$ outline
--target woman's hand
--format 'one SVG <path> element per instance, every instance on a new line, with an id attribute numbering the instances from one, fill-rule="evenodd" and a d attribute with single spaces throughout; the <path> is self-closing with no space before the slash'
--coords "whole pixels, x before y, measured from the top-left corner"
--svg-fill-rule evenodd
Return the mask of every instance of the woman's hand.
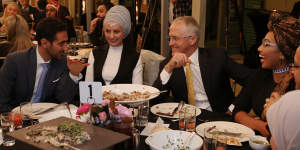
<path id="1" fill-rule="evenodd" d="M 265 103 L 263 112 L 261 118 L 263 119 L 261 120 L 266 120 L 266 113 L 270 106 L 279 100 L 281 96 L 278 92 L 272 92 L 272 93 L 269 99 L 268 97 L 266 100 L 266 103 Z"/>
<path id="2" fill-rule="evenodd" d="M 257 126 L 256 130 L 260 132 L 262 135 L 262 136 L 266 137 L 270 136 L 270 134 L 266 128 L 267 122 L 266 122 L 259 120 L 258 119 Z"/>
<path id="3" fill-rule="evenodd" d="M 97 22 L 101 19 L 98 18 L 96 18 L 92 20 L 90 26 L 90 33 L 94 32 L 94 31 L 96 28 Z"/>

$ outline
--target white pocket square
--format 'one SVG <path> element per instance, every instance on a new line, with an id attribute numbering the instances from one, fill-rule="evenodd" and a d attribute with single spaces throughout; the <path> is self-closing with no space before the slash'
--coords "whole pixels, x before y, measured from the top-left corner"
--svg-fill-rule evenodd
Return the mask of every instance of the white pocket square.
<path id="1" fill-rule="evenodd" d="M 55 83 L 59 81 L 61 79 L 59 78 L 56 79 L 51 82 L 54 83 Z"/>

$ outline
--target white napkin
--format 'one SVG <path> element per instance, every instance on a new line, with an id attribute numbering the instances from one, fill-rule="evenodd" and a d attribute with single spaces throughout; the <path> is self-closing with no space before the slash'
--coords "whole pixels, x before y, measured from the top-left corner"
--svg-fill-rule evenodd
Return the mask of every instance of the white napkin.
<path id="1" fill-rule="evenodd" d="M 147 125 L 141 133 L 141 135 L 146 136 L 148 136 L 152 134 L 152 130 L 157 126 L 160 126 L 167 127 L 168 129 L 169 125 L 170 124 L 164 124 L 164 122 L 159 116 L 156 122 L 157 123 L 148 122 L 148 123 Z"/>

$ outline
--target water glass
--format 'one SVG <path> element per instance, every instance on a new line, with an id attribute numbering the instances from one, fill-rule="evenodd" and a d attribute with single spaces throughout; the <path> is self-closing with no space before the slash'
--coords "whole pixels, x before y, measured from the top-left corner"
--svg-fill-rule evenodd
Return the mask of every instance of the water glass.
<path id="1" fill-rule="evenodd" d="M 31 117 L 33 112 L 32 103 L 33 102 L 22 102 L 20 105 L 20 114 L 23 114 L 22 121 L 22 127 L 24 127 L 31 126 L 33 123 Z"/>
<path id="2" fill-rule="evenodd" d="M 215 137 L 213 137 L 215 136 L 209 133 L 211 129 L 211 127 L 206 127 L 208 128 L 204 128 L 203 143 L 203 150 L 214 150 L 216 149 L 216 145 L 217 141 Z"/>
<path id="3" fill-rule="evenodd" d="M 6 146 L 13 146 L 15 143 L 15 139 L 11 137 L 6 135 L 9 132 L 14 131 L 14 119 L 12 114 L 14 113 L 6 112 L 8 113 L 2 113 L 0 116 L 2 132 L 3 132 L 3 145 Z"/>
<path id="4" fill-rule="evenodd" d="M 179 112 L 179 130 L 185 130 L 185 126 L 184 117 L 185 113 L 184 109 L 181 109 Z"/>
<path id="5" fill-rule="evenodd" d="M 216 150 L 226 150 L 227 142 L 228 138 L 224 135 L 216 135 L 216 140 L 217 138 L 216 145 Z"/>
<path id="6" fill-rule="evenodd" d="M 136 122 L 137 122 L 137 126 L 147 126 L 148 122 L 149 108 L 149 101 L 145 101 L 147 102 L 144 102 L 138 106 L 138 114 Z"/>
<path id="7" fill-rule="evenodd" d="M 185 129 L 186 131 L 191 132 L 195 131 L 196 121 L 196 107 L 186 107 L 184 108 L 185 112 L 184 115 Z"/>

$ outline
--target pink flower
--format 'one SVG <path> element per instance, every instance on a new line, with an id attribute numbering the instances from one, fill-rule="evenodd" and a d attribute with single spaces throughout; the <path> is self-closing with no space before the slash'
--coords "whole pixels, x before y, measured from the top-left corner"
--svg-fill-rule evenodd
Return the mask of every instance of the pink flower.
<path id="1" fill-rule="evenodd" d="M 106 99 L 105 98 L 102 102 L 102 106 L 108 105 L 110 102 L 110 100 Z"/>
<path id="2" fill-rule="evenodd" d="M 119 105 L 116 106 L 116 108 L 118 111 L 119 118 L 120 117 L 132 117 L 132 110 L 131 110 L 126 107 L 119 104 Z"/>
<path id="3" fill-rule="evenodd" d="M 99 115 L 100 120 L 104 122 L 105 120 L 106 122 L 107 118 L 106 112 L 100 112 Z"/>
<path id="4" fill-rule="evenodd" d="M 90 106 L 90 104 L 83 104 L 82 106 L 77 109 L 76 115 L 81 115 L 89 112 Z"/>

